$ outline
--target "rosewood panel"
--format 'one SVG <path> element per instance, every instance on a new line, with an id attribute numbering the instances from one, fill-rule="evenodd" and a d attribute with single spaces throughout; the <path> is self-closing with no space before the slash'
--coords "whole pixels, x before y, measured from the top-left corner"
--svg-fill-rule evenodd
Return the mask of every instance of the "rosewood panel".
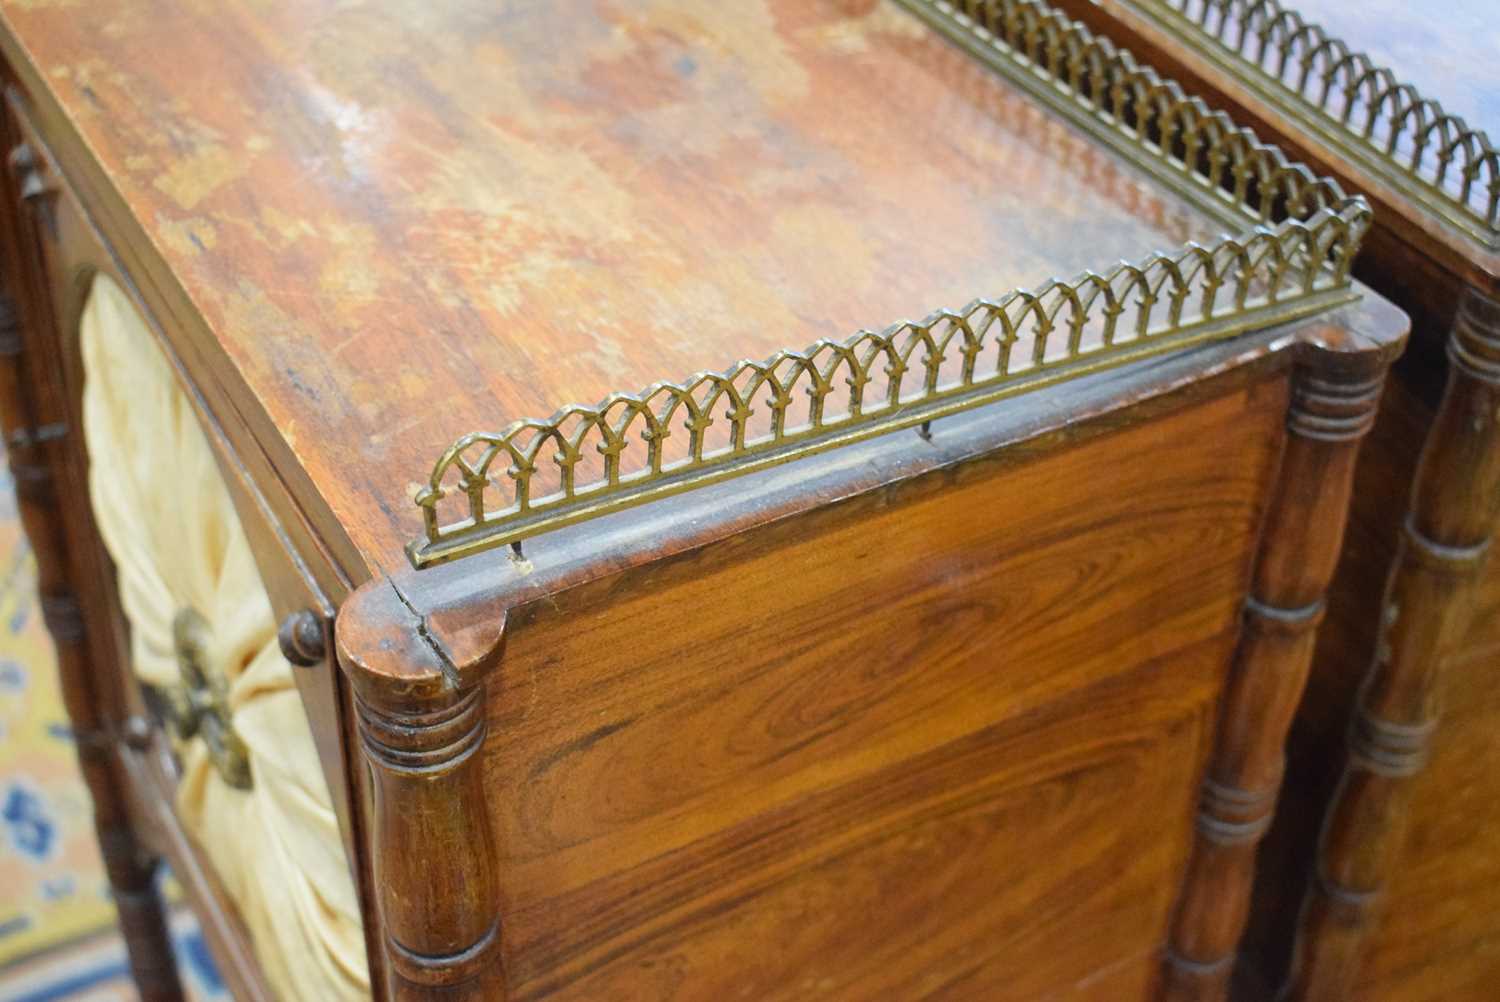
<path id="1" fill-rule="evenodd" d="M 1363 82 L 1380 93 L 1378 136 L 1398 117 L 1405 132 L 1393 155 L 1344 131 L 1169 14 L 1176 0 L 1058 0 L 1060 7 L 1120 42 L 1317 169 L 1328 171 L 1372 200 L 1376 215 L 1355 273 L 1413 316 L 1413 352 L 1397 369 L 1358 475 L 1351 529 L 1331 596 L 1311 681 L 1290 741 L 1287 802 L 1266 842 L 1240 989 L 1245 1000 L 1264 999 L 1287 976 L 1302 893 L 1322 881 L 1313 863 L 1323 813 L 1339 781 L 1365 668 L 1385 654 L 1383 589 L 1399 549 L 1409 565 L 1420 545 L 1406 538 L 1407 497 L 1424 447 L 1429 454 L 1425 479 L 1428 508 L 1492 523 L 1469 539 L 1493 534 L 1493 515 L 1475 476 L 1480 449 L 1464 456 L 1447 441 L 1469 423 L 1493 425 L 1493 418 L 1450 396 L 1446 415 L 1437 409 L 1448 369 L 1444 359 L 1460 302 L 1470 294 L 1493 300 L 1500 292 L 1500 259 L 1493 222 L 1496 160 L 1483 141 L 1450 119 L 1437 126 L 1437 99 L 1481 129 L 1495 116 L 1483 86 L 1494 70 L 1455 55 L 1484 40 L 1474 29 L 1487 5 L 1467 2 L 1439 7 L 1377 3 L 1359 11 L 1337 0 L 1189 3 L 1186 8 L 1236 44 L 1247 17 L 1250 55 L 1303 45 L 1286 63 L 1288 82 L 1313 61 L 1304 93 L 1317 97 L 1345 50 L 1395 60 L 1396 74 L 1370 73 Z M 1367 722 L 1357 743 L 1399 744 L 1398 758 L 1425 744 L 1428 765 L 1402 782 L 1373 784 L 1392 798 L 1363 816 L 1341 855 L 1360 852 L 1362 872 L 1343 876 L 1373 894 L 1343 896 L 1342 923 L 1317 915 L 1330 895 L 1317 890 L 1310 923 L 1341 943 L 1316 963 L 1304 950 L 1304 964 L 1323 965 L 1322 998 L 1466 998 L 1500 977 L 1500 880 L 1494 879 L 1497 840 L 1488 805 L 1500 798 L 1498 774 L 1464 757 L 1487 754 L 1475 736 L 1500 724 L 1490 693 L 1500 664 L 1500 568 L 1491 560 L 1467 573 L 1430 581 L 1401 609 L 1404 635 L 1424 653 L 1407 655 L 1408 715 L 1434 721 L 1451 707 L 1457 732 L 1448 740 L 1440 723 L 1431 736 L 1372 732 Z M 1414 132 L 1426 128 L 1426 176 L 1441 148 L 1472 163 L 1474 219 L 1404 174 Z M 1417 639 L 1410 627 L 1425 606 L 1425 638 Z M 1347 780 L 1348 799 L 1371 805 L 1374 791 L 1355 793 Z M 1340 40 L 1311 55 L 1323 32 Z M 1394 85 L 1404 74 L 1429 92 Z M 1386 7 L 1403 8 L 1397 20 L 1382 16 Z M 1308 21 L 1322 21 L 1322 29 L 1298 30 Z M 1342 82 L 1328 90 L 1337 106 Z"/>
<path id="2" fill-rule="evenodd" d="M 1198 777 L 1210 742 L 1265 494 L 1279 454 L 1286 395 L 1279 379 L 1007 471 L 982 461 L 782 523 L 514 611 L 498 689 L 491 692 L 485 795 L 499 845 L 505 964 L 513 998 L 802 998 L 812 991 L 855 1000 L 961 992 L 984 998 L 1035 998 L 1074 989 L 1080 998 L 1147 998 L 1186 855 Z"/>

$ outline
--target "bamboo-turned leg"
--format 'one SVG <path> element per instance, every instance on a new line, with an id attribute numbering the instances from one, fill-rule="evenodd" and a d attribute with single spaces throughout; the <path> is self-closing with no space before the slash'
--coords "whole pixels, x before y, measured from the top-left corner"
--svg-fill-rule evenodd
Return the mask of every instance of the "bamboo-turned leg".
<path id="1" fill-rule="evenodd" d="M 41 609 L 53 640 L 63 696 L 74 735 L 79 766 L 93 800 L 95 824 L 104 865 L 118 910 L 131 968 L 143 1002 L 179 1002 L 183 998 L 156 880 L 157 861 L 144 852 L 130 825 L 116 753 L 119 737 L 103 718 L 87 655 L 85 624 L 67 579 L 66 539 L 60 518 L 49 451 L 62 442 L 65 429 L 59 424 L 38 424 L 26 390 L 21 334 L 13 302 L 0 297 L 0 416 L 22 524 L 34 552 Z"/>
<path id="2" fill-rule="evenodd" d="M 499 660 L 503 646 L 503 611 L 463 629 L 446 629 L 441 617 L 418 614 L 388 581 L 380 580 L 364 586 L 340 609 L 336 629 L 339 663 L 354 687 L 360 735 L 372 785 L 371 852 L 390 978 L 386 996 L 394 1002 L 504 1002 L 506 989 L 501 963 L 499 901 L 494 844 L 484 795 L 482 753 L 486 727 L 485 676 Z"/>
<path id="3" fill-rule="evenodd" d="M 1372 922 L 1376 901 L 1403 838 L 1406 802 L 1437 722 L 1439 669 L 1450 646 L 1461 638 L 1472 616 L 1472 592 L 1500 517 L 1500 305 L 1471 293 L 1463 303 L 1449 345 L 1448 383 L 1416 473 L 1408 515 L 1387 586 L 1374 661 L 1361 688 L 1350 733 L 1347 760 L 1320 837 L 1315 877 L 1304 904 L 1294 961 L 1285 996 L 1298 1002 L 1347 999 L 1357 976 L 1361 942 Z"/>
<path id="4" fill-rule="evenodd" d="M 1247 913 L 1257 846 L 1270 823 L 1282 780 L 1285 739 L 1305 682 L 1325 594 L 1338 557 L 1359 443 L 1372 424 L 1389 360 L 1387 349 L 1362 350 L 1358 338 L 1330 327 L 1316 343 L 1305 343 L 1294 375 L 1285 451 L 1263 534 L 1200 801 L 1194 843 L 1163 966 L 1163 997 L 1172 1000 L 1224 999 Z"/>

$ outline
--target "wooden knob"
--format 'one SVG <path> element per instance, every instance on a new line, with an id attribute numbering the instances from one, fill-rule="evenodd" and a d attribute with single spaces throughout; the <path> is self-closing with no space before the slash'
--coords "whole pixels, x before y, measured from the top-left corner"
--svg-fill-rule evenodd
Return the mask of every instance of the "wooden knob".
<path id="1" fill-rule="evenodd" d="M 278 639 L 281 651 L 288 662 L 296 666 L 307 667 L 320 663 L 326 658 L 326 652 L 323 625 L 320 617 L 310 610 L 301 610 L 290 615 L 283 621 L 278 631 Z"/>

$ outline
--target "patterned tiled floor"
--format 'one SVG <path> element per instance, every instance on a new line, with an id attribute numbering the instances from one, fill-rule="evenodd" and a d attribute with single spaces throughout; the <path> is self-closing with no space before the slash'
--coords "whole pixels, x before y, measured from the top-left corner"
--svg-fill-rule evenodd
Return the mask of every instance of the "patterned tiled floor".
<path id="1" fill-rule="evenodd" d="M 7 471 L 0 474 L 0 1000 L 7 1002 L 112 1002 L 136 998 L 125 973 L 124 955 L 93 835 L 89 795 L 77 771 L 49 641 L 36 604 L 33 557 L 19 526 Z M 192 918 L 183 913 L 173 920 L 183 974 L 199 1000 L 225 999 Z"/>

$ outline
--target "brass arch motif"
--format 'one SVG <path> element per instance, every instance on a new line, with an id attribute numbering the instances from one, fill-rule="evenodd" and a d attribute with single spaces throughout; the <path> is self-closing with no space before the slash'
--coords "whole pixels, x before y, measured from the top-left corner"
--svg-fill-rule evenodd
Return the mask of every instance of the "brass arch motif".
<path id="1" fill-rule="evenodd" d="M 1500 152 L 1484 132 L 1472 127 L 1364 53 L 1358 52 L 1277 0 L 1130 0 L 1130 5 L 1182 39 L 1201 48 L 1205 41 L 1230 57 L 1229 65 L 1255 90 L 1303 126 L 1376 173 L 1402 193 L 1493 249 L 1500 248 Z"/>
<path id="2" fill-rule="evenodd" d="M 1335 180 L 1318 177 L 1117 48 L 1037 0 L 900 0 L 904 5 L 1062 115 L 1241 235 L 1151 255 L 1147 259 L 974 301 L 964 308 L 831 341 L 628 393 L 614 393 L 593 406 L 567 406 L 545 419 L 518 420 L 503 431 L 467 433 L 445 451 L 414 500 L 423 513 L 424 535 L 408 546 L 408 558 L 420 568 L 523 540 L 531 536 L 897 430 L 1159 353 L 1307 316 L 1355 298 L 1349 272 L 1370 218 L 1366 202 L 1346 196 Z"/>
<path id="3" fill-rule="evenodd" d="M 465 434 L 444 453 L 417 499 L 427 533 L 407 551 L 416 567 L 439 563 L 836 447 L 897 430 L 1140 358 L 1319 312 L 1351 298 L 1348 270 L 1370 217 L 1366 204 L 1356 198 L 1339 211 L 1323 210 L 1307 221 L 1291 220 L 1206 247 L 1191 243 L 1174 255 L 1157 254 L 1141 262 L 975 302 L 957 312 L 943 311 L 878 332 L 862 331 L 842 341 L 821 340 L 803 351 L 782 351 L 761 362 L 743 361 L 720 373 L 701 372 L 679 383 L 657 383 L 636 394 L 614 393 L 593 407 L 567 406 L 545 420 L 520 420 L 502 432 Z M 439 515 L 445 498 L 458 501 L 457 520 L 444 524 Z"/>

